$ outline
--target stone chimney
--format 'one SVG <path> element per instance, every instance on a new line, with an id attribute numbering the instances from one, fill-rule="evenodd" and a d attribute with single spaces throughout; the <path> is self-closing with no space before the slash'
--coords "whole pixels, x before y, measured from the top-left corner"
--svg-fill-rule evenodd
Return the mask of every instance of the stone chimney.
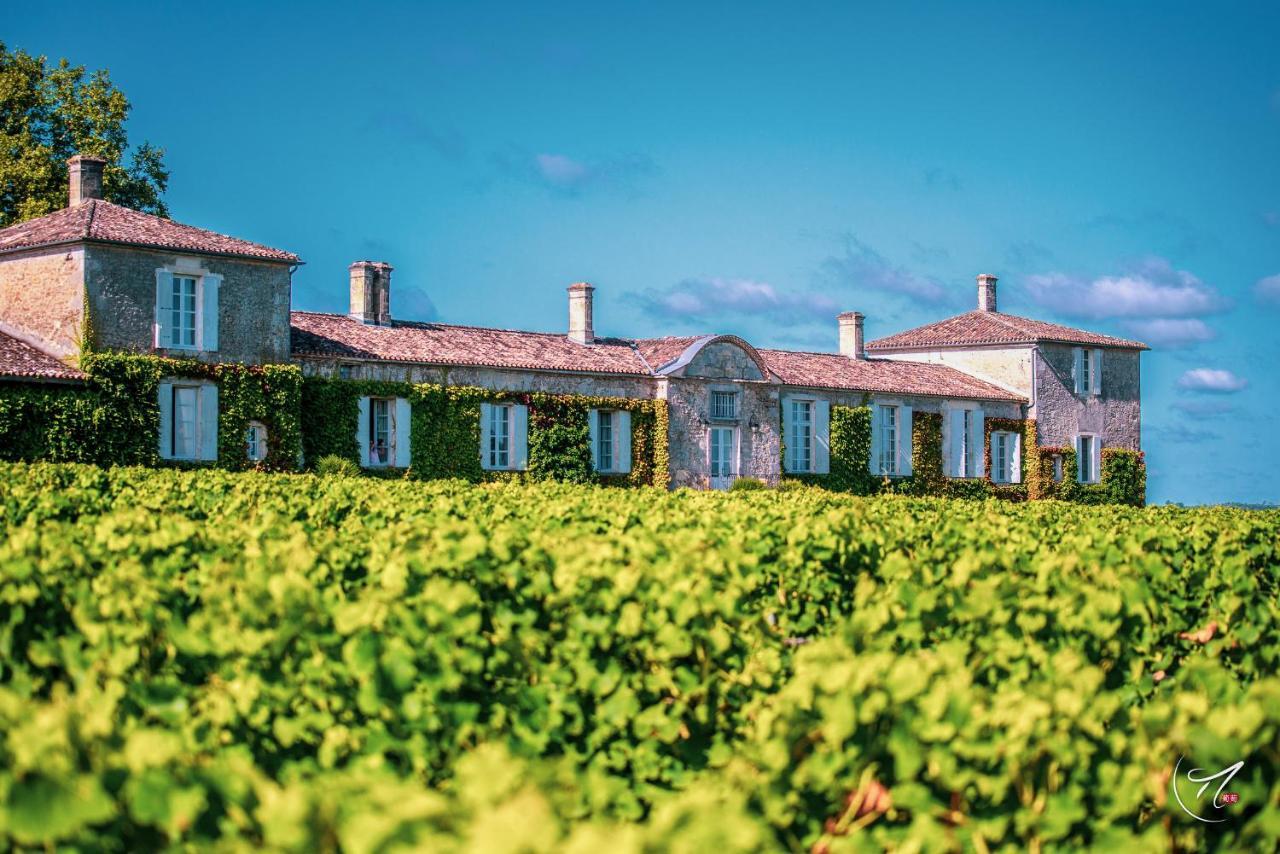
<path id="1" fill-rule="evenodd" d="M 864 347 L 864 315 L 860 312 L 844 312 L 837 316 L 839 327 L 839 354 L 855 359 L 865 359 L 866 355 Z"/>
<path id="2" fill-rule="evenodd" d="M 103 171 L 107 161 L 100 157 L 89 155 L 75 155 L 67 160 L 69 176 L 69 207 L 75 207 L 87 201 L 103 198 Z"/>
<path id="3" fill-rule="evenodd" d="M 979 274 L 977 278 L 978 292 L 978 311 L 997 312 L 997 277 L 989 274 Z"/>
<path id="4" fill-rule="evenodd" d="M 591 344 L 595 339 L 593 325 L 593 295 L 594 287 L 587 282 L 579 282 L 568 286 L 569 300 L 569 329 L 568 336 L 570 340 L 580 344 Z"/>
<path id="5" fill-rule="evenodd" d="M 364 261 L 356 261 L 349 266 L 350 278 L 350 316 L 366 324 L 389 326 L 391 322 L 389 303 L 392 266 L 386 262 Z"/>

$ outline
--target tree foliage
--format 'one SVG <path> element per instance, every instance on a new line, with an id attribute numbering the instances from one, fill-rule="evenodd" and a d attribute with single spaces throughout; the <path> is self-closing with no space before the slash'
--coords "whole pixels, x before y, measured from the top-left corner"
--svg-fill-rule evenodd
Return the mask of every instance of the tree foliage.
<path id="1" fill-rule="evenodd" d="M 0 41 L 0 227 L 45 215 L 67 206 L 67 159 L 76 154 L 93 154 L 107 159 L 102 189 L 106 200 L 145 212 L 166 216 L 167 210 L 161 197 L 167 186 L 169 173 L 163 161 L 164 151 L 145 141 L 130 151 L 125 125 L 131 106 L 125 94 L 113 83 L 106 68 L 90 72 L 63 59 L 53 66 L 44 56 L 34 57 L 21 50 L 11 51 Z"/>

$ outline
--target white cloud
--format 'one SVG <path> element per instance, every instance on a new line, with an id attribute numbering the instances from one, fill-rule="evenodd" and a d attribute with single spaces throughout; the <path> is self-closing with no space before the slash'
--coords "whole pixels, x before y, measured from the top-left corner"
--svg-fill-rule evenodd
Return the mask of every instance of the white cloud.
<path id="1" fill-rule="evenodd" d="M 1178 386 L 1184 390 L 1215 393 L 1233 393 L 1241 391 L 1248 385 L 1248 381 L 1225 369 L 1199 368 L 1185 371 L 1177 382 Z"/>
<path id="2" fill-rule="evenodd" d="M 1254 286 L 1254 294 L 1257 299 L 1262 302 L 1280 305 L 1280 273 L 1260 279 Z"/>
<path id="3" fill-rule="evenodd" d="M 1214 330 L 1201 320 L 1194 318 L 1156 318 L 1158 319 L 1128 321 L 1123 324 L 1130 334 L 1153 346 L 1173 349 L 1186 347 L 1212 340 L 1217 336 Z"/>
<path id="4" fill-rule="evenodd" d="M 760 317 L 780 326 L 793 326 L 821 320 L 833 322 L 838 311 L 835 300 L 821 293 L 787 293 L 766 282 L 742 278 L 703 277 L 687 279 L 664 291 L 651 290 L 629 297 L 646 313 L 662 319 L 701 323 L 721 324 L 728 320 L 745 317 Z"/>
<path id="5" fill-rule="evenodd" d="M 517 149 L 494 154 L 493 161 L 500 171 L 511 177 L 541 186 L 559 195 L 578 196 L 589 190 L 602 189 L 618 189 L 635 192 L 638 180 L 656 171 L 654 163 L 647 157 L 636 154 L 607 159 L 588 161 L 557 153 L 539 153 L 531 155 Z"/>
<path id="6" fill-rule="evenodd" d="M 853 236 L 847 235 L 844 256 L 829 256 L 822 264 L 822 270 L 836 288 L 847 289 L 857 292 L 867 289 L 898 293 L 920 302 L 931 303 L 943 302 L 948 296 L 946 288 L 935 278 L 918 275 L 902 267 L 895 267 L 876 251 Z"/>
<path id="7" fill-rule="evenodd" d="M 1122 275 L 1101 277 L 1090 280 L 1058 273 L 1028 276 L 1027 283 L 1031 298 L 1042 306 L 1066 316 L 1092 319 L 1123 318 L 1165 318 L 1201 315 L 1225 310 L 1229 304 L 1218 292 L 1188 271 L 1176 270 L 1163 258 L 1153 257 L 1145 260 Z"/>

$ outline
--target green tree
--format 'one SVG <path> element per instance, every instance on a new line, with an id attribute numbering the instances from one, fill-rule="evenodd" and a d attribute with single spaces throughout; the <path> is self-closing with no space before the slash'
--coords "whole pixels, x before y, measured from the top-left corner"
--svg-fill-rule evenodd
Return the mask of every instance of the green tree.
<path id="1" fill-rule="evenodd" d="M 131 106 L 125 95 L 113 84 L 105 68 L 88 73 L 84 66 L 72 66 L 65 58 L 53 67 L 44 56 L 34 57 L 21 50 L 11 51 L 0 41 L 0 227 L 44 215 L 67 206 L 67 159 L 77 153 L 105 157 L 104 195 L 109 201 L 166 217 L 168 212 L 161 198 L 170 175 L 163 162 L 164 151 L 144 142 L 130 152 L 125 125 Z"/>

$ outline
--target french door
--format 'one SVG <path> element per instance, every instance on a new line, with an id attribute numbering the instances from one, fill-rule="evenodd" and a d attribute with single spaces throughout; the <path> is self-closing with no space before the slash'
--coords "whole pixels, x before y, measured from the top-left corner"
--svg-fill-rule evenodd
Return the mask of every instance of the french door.
<path id="1" fill-rule="evenodd" d="M 710 484 L 713 489 L 728 489 L 739 474 L 738 427 L 711 427 L 710 432 Z"/>

